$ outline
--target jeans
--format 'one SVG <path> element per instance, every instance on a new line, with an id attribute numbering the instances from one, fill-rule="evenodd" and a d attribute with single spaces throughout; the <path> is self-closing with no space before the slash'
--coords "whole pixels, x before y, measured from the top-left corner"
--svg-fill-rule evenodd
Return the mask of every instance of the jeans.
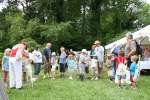
<path id="1" fill-rule="evenodd" d="M 40 71 L 40 68 L 41 64 L 39 63 L 34 63 L 34 75 L 39 75 Z"/>
<path id="2" fill-rule="evenodd" d="M 112 78 L 115 79 L 116 71 L 116 62 L 114 61 L 112 61 L 112 69 L 113 73 Z"/>

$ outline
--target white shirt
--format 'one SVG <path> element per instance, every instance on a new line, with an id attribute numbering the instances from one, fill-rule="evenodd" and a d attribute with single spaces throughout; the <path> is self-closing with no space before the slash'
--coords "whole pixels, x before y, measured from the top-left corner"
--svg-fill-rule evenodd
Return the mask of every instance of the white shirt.
<path id="1" fill-rule="evenodd" d="M 86 64 L 86 56 L 81 53 L 79 59 L 79 64 Z"/>
<path id="2" fill-rule="evenodd" d="M 95 53 L 98 59 L 98 61 L 102 61 L 103 63 L 104 59 L 104 47 L 102 46 L 97 47 L 95 49 Z"/>
<path id="3" fill-rule="evenodd" d="M 42 63 L 42 55 L 40 51 L 33 50 L 35 51 L 32 52 L 33 56 L 32 54 L 33 58 L 33 62 L 36 63 Z"/>
<path id="4" fill-rule="evenodd" d="M 97 59 L 92 59 L 91 62 L 91 68 L 96 68 L 98 65 L 97 61 L 98 63 Z"/>

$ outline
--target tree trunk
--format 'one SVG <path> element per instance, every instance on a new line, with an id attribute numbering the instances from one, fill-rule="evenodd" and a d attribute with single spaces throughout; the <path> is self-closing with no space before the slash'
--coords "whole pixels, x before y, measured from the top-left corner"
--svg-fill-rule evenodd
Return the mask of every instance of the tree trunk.
<path id="1" fill-rule="evenodd" d="M 57 22 L 61 22 L 64 21 L 64 0 L 56 0 L 56 18 Z"/>
<path id="2" fill-rule="evenodd" d="M 99 0 L 91 0 L 91 8 L 90 6 L 91 11 L 91 15 L 90 26 L 90 30 L 92 34 L 96 35 L 101 33 L 100 19 L 101 9 L 101 1 Z"/>

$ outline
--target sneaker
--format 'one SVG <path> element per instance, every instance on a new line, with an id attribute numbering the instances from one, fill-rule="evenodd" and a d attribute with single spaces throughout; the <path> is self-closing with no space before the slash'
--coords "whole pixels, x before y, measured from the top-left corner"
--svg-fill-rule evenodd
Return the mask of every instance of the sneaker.
<path id="1" fill-rule="evenodd" d="M 98 77 L 96 77 L 95 80 L 98 80 Z"/>
<path id="2" fill-rule="evenodd" d="M 94 80 L 94 78 L 90 79 L 93 80 Z"/>
<path id="3" fill-rule="evenodd" d="M 48 78 L 51 78 L 51 75 L 48 75 Z"/>
<path id="4" fill-rule="evenodd" d="M 43 78 L 44 79 L 47 77 L 44 75 Z"/>
<path id="5" fill-rule="evenodd" d="M 70 77 L 68 78 L 71 80 L 74 78 Z"/>
<path id="6" fill-rule="evenodd" d="M 52 80 L 55 80 L 55 78 L 52 78 Z"/>
<path id="7" fill-rule="evenodd" d="M 35 81 L 39 80 L 36 78 L 31 79 L 34 81 Z"/>

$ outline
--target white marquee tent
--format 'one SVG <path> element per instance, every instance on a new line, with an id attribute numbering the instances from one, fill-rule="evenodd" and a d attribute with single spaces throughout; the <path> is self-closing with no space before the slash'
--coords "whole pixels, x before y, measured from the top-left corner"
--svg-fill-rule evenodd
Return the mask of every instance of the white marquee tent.
<path id="1" fill-rule="evenodd" d="M 150 25 L 147 26 L 136 32 L 132 33 L 134 39 L 135 39 L 141 44 L 150 45 Z M 117 46 L 121 45 L 125 45 L 123 44 L 127 43 L 127 41 L 126 37 L 125 37 L 121 39 L 109 44 L 105 46 L 105 49 L 110 49 L 117 45 Z"/>

